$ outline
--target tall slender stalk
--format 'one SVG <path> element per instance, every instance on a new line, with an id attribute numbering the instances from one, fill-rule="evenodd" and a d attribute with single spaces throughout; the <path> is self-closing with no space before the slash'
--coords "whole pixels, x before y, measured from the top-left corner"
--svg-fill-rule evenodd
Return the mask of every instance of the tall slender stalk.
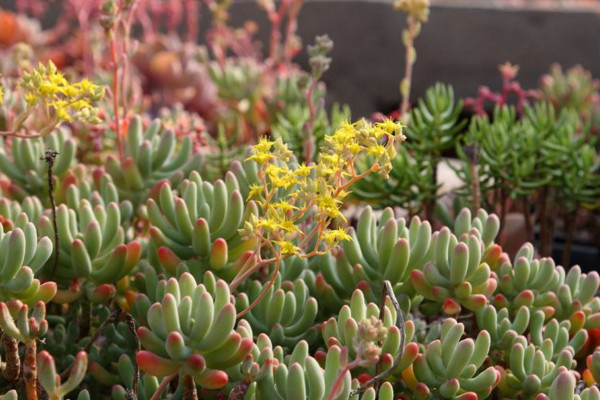
<path id="1" fill-rule="evenodd" d="M 404 77 L 401 83 L 400 88 L 402 99 L 400 107 L 400 111 L 401 117 L 404 122 L 408 122 L 408 113 L 413 72 L 413 67 L 416 60 L 416 51 L 414 47 L 415 31 L 417 22 L 415 17 L 413 15 L 409 15 L 407 19 L 408 23 L 408 27 L 404 36 L 405 52 L 405 62 Z"/>

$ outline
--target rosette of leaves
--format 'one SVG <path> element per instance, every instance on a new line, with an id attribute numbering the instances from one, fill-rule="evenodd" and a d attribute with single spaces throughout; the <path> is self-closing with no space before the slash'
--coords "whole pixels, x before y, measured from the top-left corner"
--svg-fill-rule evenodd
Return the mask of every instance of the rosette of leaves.
<path id="1" fill-rule="evenodd" d="M 476 339 L 468 338 L 460 340 L 464 333 L 464 325 L 449 317 L 443 323 L 441 329 L 441 337 L 429 343 L 423 353 L 418 355 L 413 365 L 414 374 L 417 382 L 413 387 L 414 399 L 429 399 L 436 395 L 443 399 L 486 399 L 498 384 L 500 379 L 500 373 L 493 366 L 480 370 L 488 354 L 490 346 L 490 334 L 484 330 L 480 331 Z"/>
<path id="2" fill-rule="evenodd" d="M 490 354 L 492 358 L 502 360 L 518 338 L 525 333 L 530 323 L 531 317 L 529 308 L 525 306 L 520 307 L 512 317 L 506 307 L 498 310 L 492 305 L 488 305 L 475 313 L 478 327 L 485 330 L 489 333 L 491 345 L 490 346 L 491 351 Z"/>
<path id="3" fill-rule="evenodd" d="M 119 192 L 110 175 L 100 168 L 95 168 L 91 172 L 85 164 L 79 164 L 67 172 L 65 179 L 61 183 L 55 194 L 55 200 L 57 204 L 65 204 L 72 209 L 78 209 L 82 200 L 88 200 L 93 207 L 100 205 L 105 208 L 107 204 L 113 202 L 119 205 L 122 224 L 126 224 L 131 218 L 134 212 L 132 203 L 128 200 L 120 200 Z"/>
<path id="4" fill-rule="evenodd" d="M 549 359 L 556 361 L 560 352 L 567 346 L 571 347 L 576 353 L 583 348 L 588 337 L 587 331 L 578 327 L 573 330 L 574 335 L 570 335 L 572 328 L 570 321 L 566 320 L 559 323 L 555 318 L 545 323 L 546 317 L 542 310 L 531 312 L 528 306 L 521 306 L 512 316 L 507 308 L 503 308 L 497 311 L 493 306 L 489 305 L 476 312 L 477 326 L 485 330 L 490 334 L 491 342 L 491 356 L 498 360 L 508 360 L 509 353 L 517 342 L 525 344 L 523 335 L 528 332 L 531 343 L 543 350 Z"/>
<path id="5" fill-rule="evenodd" d="M 352 240 L 343 242 L 340 248 L 318 258 L 314 263 L 314 271 L 307 271 L 303 277 L 317 298 L 325 300 L 323 306 L 335 313 L 334 307 L 341 308 L 345 299 L 349 299 L 356 288 L 360 288 L 368 300 L 374 302 L 378 301 L 380 289 L 384 279 L 390 281 L 396 293 L 405 293 L 409 296 L 401 296 L 400 300 L 403 308 L 408 311 L 414 290 L 409 280 L 410 272 L 415 269 L 422 268 L 426 261 L 432 237 L 430 224 L 415 216 L 408 227 L 404 219 L 395 219 L 392 209 L 385 209 L 377 221 L 371 207 L 366 207 L 359 217 L 356 229 L 351 227 L 348 232 Z"/>
<path id="6" fill-rule="evenodd" d="M 529 342 L 533 344 L 543 351 L 548 359 L 556 362 L 561 352 L 568 347 L 576 354 L 581 350 L 586 343 L 588 338 L 587 330 L 582 328 L 581 324 L 575 325 L 568 320 L 559 321 L 554 318 L 546 322 L 545 314 L 540 310 L 536 310 L 531 317 L 529 331 Z"/>
<path id="7" fill-rule="evenodd" d="M 41 199 L 46 199 L 48 190 L 47 173 L 47 165 L 42 158 L 46 150 L 58 151 L 53 167 L 53 175 L 60 178 L 64 176 L 67 171 L 75 162 L 75 158 L 77 145 L 69 130 L 65 128 L 59 128 L 56 133 L 42 138 L 2 138 L 0 146 L 0 171 L 13 181 L 8 194 L 19 201 L 28 195 L 34 195 Z M 10 147 L 8 146 L 7 140 L 10 140 Z"/>
<path id="8" fill-rule="evenodd" d="M 3 228 L 0 224 L 0 301 L 19 300 L 29 306 L 33 306 L 39 301 L 48 302 L 55 296 L 57 288 L 56 283 L 50 281 L 42 283 L 34 276 L 41 269 L 52 254 L 53 247 L 52 242 L 49 238 L 44 236 L 38 239 L 38 232 L 33 223 L 29 222 L 26 214 L 21 213 L 14 222 L 14 229 L 5 233 Z"/>
<path id="9" fill-rule="evenodd" d="M 330 318 L 322 323 L 322 335 L 327 347 L 337 346 L 348 348 L 348 354 L 350 358 L 356 357 L 358 351 L 363 350 L 356 344 L 360 343 L 361 330 L 368 329 L 383 329 L 385 334 L 380 346 L 379 365 L 379 370 L 386 370 L 392 367 L 396 357 L 399 353 L 402 339 L 402 333 L 396 324 L 397 314 L 388 297 L 382 314 L 377 304 L 367 303 L 361 290 L 355 290 L 349 305 L 344 305 L 339 312 L 337 318 Z M 404 325 L 405 335 L 405 344 L 399 364 L 394 370 L 394 374 L 403 374 L 413 363 L 419 352 L 419 344 L 412 342 L 415 329 L 414 321 L 407 320 Z M 374 366 L 370 366 L 366 371 L 371 375 L 376 375 Z"/>
<path id="10" fill-rule="evenodd" d="M 525 243 L 514 257 L 514 266 L 508 258 L 495 271 L 498 278 L 498 292 L 494 297 L 494 304 L 497 308 L 508 307 L 514 310 L 524 305 L 528 307 L 535 307 L 543 309 L 547 316 L 551 317 L 555 312 L 550 306 L 554 296 L 553 292 L 560 283 L 565 270 L 561 267 L 557 268 L 553 260 L 548 258 L 534 259 L 534 247 L 529 243 Z"/>
<path id="11" fill-rule="evenodd" d="M 250 323 L 254 332 L 268 334 L 273 344 L 290 348 L 301 340 L 306 340 L 310 343 L 314 343 L 318 336 L 318 327 L 315 323 L 318 312 L 318 303 L 316 299 L 309 295 L 309 290 L 305 282 L 300 279 L 293 281 L 282 281 L 281 274 L 277 274 L 273 285 L 269 288 L 261 301 L 252 309 L 243 316 Z M 263 291 L 264 284 L 256 280 L 245 286 L 244 291 L 238 294 L 236 300 L 236 307 L 239 312 L 246 309 L 260 296 Z"/>
<path id="12" fill-rule="evenodd" d="M 335 345 L 329 348 L 326 354 L 323 368 L 317 360 L 309 355 L 309 346 L 304 340 L 296 345 L 289 358 L 283 363 L 269 362 L 267 372 L 257 380 L 252 398 L 257 400 L 278 399 L 337 399 L 348 399 L 352 386 L 352 379 L 351 372 L 345 368 L 349 362 L 348 349 Z M 339 380 L 341 381 L 334 394 L 334 384 Z M 338 379 L 342 371 L 342 380 Z"/>
<path id="13" fill-rule="evenodd" d="M 258 210 L 253 200 L 245 204 L 239 189 L 238 182 L 233 174 L 228 173 L 224 181 L 220 179 L 213 184 L 202 180 L 198 173 L 192 172 L 189 177 L 179 185 L 177 193 L 173 192 L 169 184 L 163 184 L 156 199 L 149 199 L 147 205 L 148 215 L 152 225 L 150 232 L 152 243 L 158 255 L 158 262 L 167 270 L 174 273 L 169 267 L 179 265 L 178 259 L 186 261 L 188 270 L 199 276 L 208 269 L 227 276 L 235 275 L 235 269 L 242 266 L 235 263 L 245 252 L 254 249 L 256 240 L 242 240 L 238 232 L 250 214 L 258 215 Z"/>
<path id="14" fill-rule="evenodd" d="M 57 207 L 56 212 L 57 233 L 59 238 L 60 248 L 58 264 L 54 271 L 54 260 L 46 263 L 46 274 L 55 278 L 63 287 L 56 301 L 63 303 L 71 302 L 85 294 L 93 302 L 103 302 L 115 295 L 116 290 L 114 285 L 134 268 L 141 254 L 141 246 L 136 240 L 125 244 L 125 234 L 121 222 L 120 208 L 114 201 L 105 205 L 93 205 L 85 199 L 80 201 L 77 209 L 71 209 L 64 204 Z M 43 215 L 39 222 L 40 232 L 51 237 L 55 235 L 53 224 L 48 215 Z M 74 280 L 79 280 L 79 287 L 85 290 L 69 290 Z"/>
<path id="15" fill-rule="evenodd" d="M 485 248 L 480 236 L 471 233 L 463 235 L 459 240 L 447 227 L 439 231 L 433 234 L 431 246 L 431 257 L 422 269 L 415 269 L 411 271 L 410 279 L 417 293 L 433 303 L 422 304 L 422 310 L 427 313 L 441 309 L 448 315 L 455 315 L 460 313 L 462 306 L 471 311 L 481 310 L 488 302 L 488 298 L 496 291 L 497 282 L 488 264 L 482 261 Z M 473 233 L 480 233 L 475 228 Z"/>
<path id="16" fill-rule="evenodd" d="M 499 387 L 500 391 L 506 396 L 517 396 L 527 399 L 533 399 L 540 393 L 548 393 L 553 383 L 562 372 L 570 370 L 573 366 L 574 350 L 569 347 L 564 348 L 558 355 L 555 362 L 551 362 L 554 355 L 551 346 L 547 346 L 543 349 L 538 349 L 534 344 L 527 344 L 525 338 L 523 340 L 514 344 L 509 355 L 509 368 L 502 372 Z"/>
<path id="17" fill-rule="evenodd" d="M 495 240 L 500 230 L 500 222 L 498 217 L 494 214 L 488 214 L 488 212 L 483 209 L 479 209 L 474 217 L 468 208 L 462 208 L 458 214 L 453 224 L 453 232 L 459 239 L 464 240 L 469 235 L 473 234 L 481 239 L 486 254 L 494 251 Z"/>
<path id="18" fill-rule="evenodd" d="M 138 335 L 144 350 L 137 353 L 137 363 L 144 372 L 153 376 L 164 377 L 180 373 L 185 386 L 190 384 L 186 377 L 191 377 L 202 387 L 208 389 L 224 388 L 228 381 L 228 375 L 223 369 L 230 368 L 242 363 L 253 347 L 253 337 L 244 337 L 234 329 L 236 322 L 236 310 L 231 300 L 228 284 L 221 280 L 215 282 L 214 287 L 207 287 L 203 284 L 198 285 L 191 274 L 184 273 L 178 280 L 171 278 L 166 282 L 164 295 L 160 302 L 154 303 L 148 310 L 146 318 L 148 326 L 138 327 Z"/>
<path id="19" fill-rule="evenodd" d="M 533 247 L 529 244 L 525 244 L 516 255 L 514 266 L 509 263 L 503 263 L 497 272 L 498 278 L 498 290 L 494 298 L 494 304 L 499 307 L 508 307 L 514 309 L 524 306 L 536 308 L 543 311 L 547 318 L 554 316 L 559 322 L 569 320 L 572 326 L 572 334 L 583 327 L 587 329 L 597 328 L 599 323 L 600 301 L 596 296 L 600 281 L 600 277 L 597 272 L 593 271 L 588 274 L 583 274 L 578 266 L 574 266 L 566 274 L 563 267 L 556 267 L 553 260 L 548 258 L 533 259 Z"/>
<path id="20" fill-rule="evenodd" d="M 106 170 L 112 177 L 122 199 L 130 200 L 136 205 L 144 204 L 151 189 L 158 183 L 165 180 L 175 183 L 179 182 L 190 171 L 199 169 L 201 165 L 201 156 L 193 151 L 192 137 L 186 135 L 179 144 L 175 133 L 171 130 L 163 129 L 162 123 L 158 119 L 151 122 L 145 130 L 140 116 L 134 116 L 129 122 L 128 131 L 123 144 L 125 156 L 122 162 L 110 154 L 106 161 Z"/>

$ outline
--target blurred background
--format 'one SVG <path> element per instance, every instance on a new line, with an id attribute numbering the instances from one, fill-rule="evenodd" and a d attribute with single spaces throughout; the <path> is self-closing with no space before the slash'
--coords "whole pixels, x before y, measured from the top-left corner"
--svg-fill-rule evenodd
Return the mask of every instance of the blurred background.
<path id="1" fill-rule="evenodd" d="M 578 63 L 597 77 L 600 70 L 600 0 L 432 0 L 430 19 L 415 42 L 418 52 L 411 99 L 419 98 L 427 87 L 438 81 L 452 83 L 458 97 L 475 97 L 479 86 L 484 85 L 495 91 L 500 89 L 501 81 L 498 66 L 508 61 L 519 66 L 518 79 L 524 89 L 536 88 L 541 75 L 548 72 L 552 64 L 557 63 L 566 69 Z M 334 42 L 333 63 L 322 79 L 328 85 L 327 99 L 329 104 L 336 102 L 349 104 L 354 117 L 367 116 L 376 111 L 389 112 L 397 108 L 400 100 L 399 84 L 404 68 L 404 48 L 401 41 L 401 33 L 405 26 L 405 14 L 393 10 L 393 0 L 307 0 L 299 15 L 298 32 L 304 44 L 312 44 L 316 35 L 328 34 Z M 257 38 L 268 44 L 269 25 L 264 11 L 259 8 L 254 0 L 233 0 L 230 25 L 241 26 L 250 19 L 258 23 Z M 43 24 L 50 26 L 61 9 L 59 0 L 50 3 Z M 200 19 L 199 40 L 203 41 L 204 33 L 211 25 L 205 7 Z M 15 9 L 15 0 L 0 0 L 1 8 Z M 308 70 L 306 50 L 295 59 Z"/>

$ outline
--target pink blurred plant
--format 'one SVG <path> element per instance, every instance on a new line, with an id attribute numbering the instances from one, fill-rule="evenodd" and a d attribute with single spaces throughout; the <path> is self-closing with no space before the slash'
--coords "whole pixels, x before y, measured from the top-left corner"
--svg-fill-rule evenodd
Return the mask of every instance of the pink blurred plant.
<path id="1" fill-rule="evenodd" d="M 480 86 L 478 90 L 478 97 L 465 99 L 464 104 L 467 109 L 471 109 L 476 115 L 487 115 L 485 106 L 488 101 L 496 105 L 507 105 L 511 98 L 516 98 L 516 111 L 521 114 L 525 105 L 531 100 L 536 100 L 541 97 L 540 92 L 534 89 L 526 90 L 522 88 L 520 83 L 515 80 L 518 73 L 519 67 L 508 62 L 499 66 L 502 79 L 502 88 L 499 93 L 495 93 L 487 86 Z"/>

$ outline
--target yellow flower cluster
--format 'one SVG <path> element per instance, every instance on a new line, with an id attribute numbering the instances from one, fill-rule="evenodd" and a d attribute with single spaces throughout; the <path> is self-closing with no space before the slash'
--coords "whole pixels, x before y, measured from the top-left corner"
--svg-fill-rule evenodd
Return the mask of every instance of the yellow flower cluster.
<path id="1" fill-rule="evenodd" d="M 292 154 L 280 139 L 273 141 L 263 138 L 253 147 L 251 156 L 246 158 L 259 164 L 259 183 L 250 186 L 248 198 L 255 200 L 262 210 L 261 216 L 250 218 L 241 233 L 245 236 L 257 236 L 265 246 L 270 247 L 281 256 L 292 255 L 307 257 L 327 251 L 342 241 L 352 240 L 343 228 L 330 229 L 330 225 L 335 221 L 345 222 L 341 207 L 351 185 L 357 180 L 373 172 L 387 174 L 391 168 L 391 159 L 396 156 L 395 142 L 404 140 L 401 124 L 391 120 L 378 123 L 370 123 L 363 119 L 353 124 L 345 123 L 333 134 L 325 137 L 325 141 L 315 165 L 297 165 L 292 159 Z M 360 174 L 355 173 L 354 163 L 361 154 L 369 154 L 372 164 L 370 169 Z"/>
<path id="2" fill-rule="evenodd" d="M 57 124 L 64 121 L 71 122 L 75 119 L 89 123 L 99 123 L 98 110 L 92 105 L 102 99 L 104 95 L 104 87 L 93 84 L 86 79 L 73 84 L 69 83 L 62 73 L 55 66 L 51 61 L 46 65 L 40 63 L 37 68 L 23 74 L 19 82 L 19 88 L 31 110 L 39 104 Z"/>
<path id="3" fill-rule="evenodd" d="M 430 12 L 430 0 L 397 0 L 394 4 L 394 8 L 401 11 L 413 16 L 415 18 L 420 22 L 423 23 L 427 22 Z"/>

